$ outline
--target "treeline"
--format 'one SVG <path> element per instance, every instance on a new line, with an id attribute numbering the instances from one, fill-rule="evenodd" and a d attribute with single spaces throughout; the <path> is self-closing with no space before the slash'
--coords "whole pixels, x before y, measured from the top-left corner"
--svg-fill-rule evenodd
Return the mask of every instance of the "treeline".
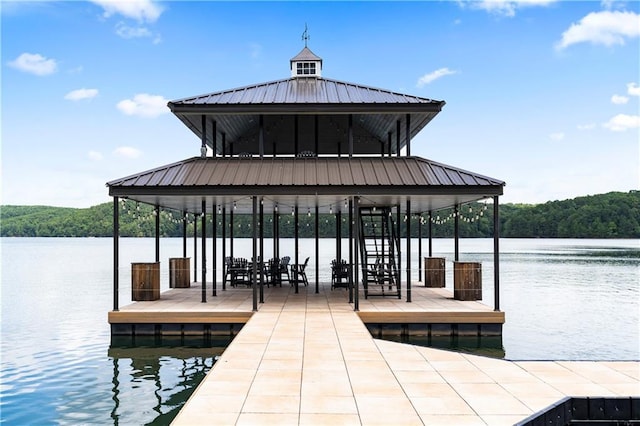
<path id="1" fill-rule="evenodd" d="M 640 238 L 640 191 L 632 191 L 628 193 L 614 192 L 534 205 L 520 204 L 500 204 L 499 218 L 501 238 Z M 112 235 L 113 213 L 113 203 L 105 203 L 85 209 L 66 208 L 42 206 L 0 206 L 0 237 L 108 237 Z M 183 233 L 182 215 L 178 212 L 161 210 L 158 214 L 149 206 L 128 201 L 125 205 L 120 207 L 120 235 L 126 237 L 155 237 L 155 216 L 160 213 L 160 235 L 164 237 L 180 237 Z M 460 236 L 464 238 L 493 237 L 493 206 L 489 204 L 471 203 L 461 207 L 458 216 Z M 407 221 L 410 220 L 411 235 L 417 238 L 421 224 L 422 235 L 427 236 L 430 220 L 433 237 L 453 237 L 455 217 L 452 209 L 433 212 L 431 218 L 425 213 L 408 218 L 400 217 L 401 235 L 405 237 Z M 228 223 L 227 236 L 233 231 L 234 237 L 252 237 L 252 216 L 236 214 L 232 225 Z M 336 237 L 336 214 L 321 214 L 319 218 L 319 233 L 321 237 Z M 315 237 L 315 218 L 304 213 L 299 215 L 299 237 L 304 238 Z M 280 236 L 293 237 L 295 224 L 294 216 L 282 213 L 279 217 Z M 273 215 L 264 214 L 264 234 L 268 239 L 273 233 Z M 194 232 L 193 223 L 197 220 L 199 233 L 201 218 L 187 215 L 187 235 L 192 236 Z M 342 216 L 342 235 L 348 237 L 347 214 Z M 221 218 L 218 214 L 217 235 L 222 236 Z M 209 221 L 207 225 L 208 235 L 212 235 L 212 225 Z"/>

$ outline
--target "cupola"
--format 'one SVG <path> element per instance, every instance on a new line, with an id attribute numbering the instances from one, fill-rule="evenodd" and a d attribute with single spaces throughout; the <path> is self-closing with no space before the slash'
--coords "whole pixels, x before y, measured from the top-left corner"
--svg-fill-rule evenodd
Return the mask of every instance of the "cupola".
<path id="1" fill-rule="evenodd" d="M 293 78 L 308 77 L 317 78 L 321 77 L 322 59 L 316 55 L 306 46 L 295 57 L 290 60 L 291 76 Z"/>

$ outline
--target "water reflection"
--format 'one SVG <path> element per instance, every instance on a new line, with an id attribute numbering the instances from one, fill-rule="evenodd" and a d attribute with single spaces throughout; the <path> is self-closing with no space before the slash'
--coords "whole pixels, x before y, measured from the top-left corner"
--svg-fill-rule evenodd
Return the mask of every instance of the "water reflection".
<path id="1" fill-rule="evenodd" d="M 183 405 L 214 364 L 216 359 L 230 342 L 231 338 L 219 336 L 210 337 L 152 336 L 113 336 L 108 353 L 113 366 L 112 389 L 113 408 L 110 414 L 114 425 L 127 424 L 167 425 L 174 419 Z"/>

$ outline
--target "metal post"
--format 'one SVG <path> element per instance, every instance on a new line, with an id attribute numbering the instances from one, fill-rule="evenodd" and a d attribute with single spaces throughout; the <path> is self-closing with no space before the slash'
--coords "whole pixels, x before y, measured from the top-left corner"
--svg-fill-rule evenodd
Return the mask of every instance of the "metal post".
<path id="1" fill-rule="evenodd" d="M 319 292 L 319 207 L 316 200 L 315 211 L 315 293 L 318 294 Z"/>
<path id="2" fill-rule="evenodd" d="M 154 208 L 155 216 L 155 262 L 160 262 L 160 209 L 158 205 L 157 204 Z"/>
<path id="3" fill-rule="evenodd" d="M 264 212 L 263 197 L 260 200 L 259 212 L 260 234 L 260 245 L 259 249 L 260 253 L 260 263 L 261 261 L 260 270 L 260 282 L 259 303 L 264 303 L 264 261 L 265 263 L 264 254 Z"/>
<path id="4" fill-rule="evenodd" d="M 432 257 L 432 212 L 433 211 L 429 210 L 428 223 L 428 253 L 429 257 Z"/>
<path id="5" fill-rule="evenodd" d="M 296 200 L 296 204 L 294 208 L 294 225 L 295 247 L 295 263 L 297 269 L 300 263 L 299 260 L 299 210 Z M 294 284 L 295 290 L 295 294 L 298 294 L 299 290 L 299 284 L 296 276 Z"/>
<path id="6" fill-rule="evenodd" d="M 202 248 L 201 274 L 202 280 L 202 293 L 201 302 L 206 304 L 206 202 L 203 198 L 202 203 L 202 214 L 201 218 L 202 224 L 201 234 L 202 242 L 201 240 Z"/>
<path id="7" fill-rule="evenodd" d="M 296 156 L 299 152 L 299 119 L 298 114 L 294 115 L 294 152 Z"/>
<path id="8" fill-rule="evenodd" d="M 397 280 L 398 288 L 401 289 L 401 282 L 402 278 L 401 274 L 402 266 L 401 242 L 400 244 L 401 238 L 401 207 L 399 203 L 396 207 L 396 224 L 397 246 L 397 253 L 398 260 L 397 265 L 397 275 L 398 273 Z"/>
<path id="9" fill-rule="evenodd" d="M 454 209 L 454 258 L 456 262 L 459 261 L 459 205 L 456 205 Z"/>
<path id="10" fill-rule="evenodd" d="M 400 157 L 400 138 L 401 124 L 400 120 L 397 120 L 396 125 L 396 156 L 399 157 Z"/>
<path id="11" fill-rule="evenodd" d="M 182 213 L 183 234 L 183 257 L 187 258 L 187 214 L 184 210 Z"/>
<path id="12" fill-rule="evenodd" d="M 119 311 L 119 198 L 114 196 L 113 213 L 113 311 Z"/>
<path id="13" fill-rule="evenodd" d="M 234 258 L 234 211 L 236 207 L 234 203 L 234 205 L 232 209 L 230 209 L 229 216 L 229 254 L 231 258 Z"/>
<path id="14" fill-rule="evenodd" d="M 252 228 L 253 246 L 252 245 L 253 253 L 253 268 L 252 272 L 253 306 L 253 312 L 256 312 L 258 310 L 257 289 L 257 234 L 257 196 L 252 196 L 252 222 L 253 230 Z"/>
<path id="15" fill-rule="evenodd" d="M 214 119 L 212 122 L 212 157 L 216 157 L 217 141 L 217 123 Z"/>
<path id="16" fill-rule="evenodd" d="M 226 269 L 228 266 L 226 262 L 226 206 L 222 208 L 222 221 L 221 225 L 222 237 L 222 257 L 223 261 L 222 266 L 222 279 L 223 277 L 222 286 L 222 290 L 226 292 L 226 274 L 227 270 Z"/>
<path id="17" fill-rule="evenodd" d="M 406 114 L 406 156 L 410 156 L 411 155 L 410 144 L 410 114 Z"/>
<path id="18" fill-rule="evenodd" d="M 422 230 L 423 226 L 422 221 L 422 215 L 421 213 L 418 217 L 418 262 L 419 278 L 419 282 L 422 282 L 422 275 L 423 277 L 422 268 L 423 259 L 422 246 Z"/>
<path id="19" fill-rule="evenodd" d="M 355 237 L 354 241 L 355 245 L 354 258 L 354 265 L 353 263 L 354 272 L 353 272 L 355 281 L 354 298 L 354 311 L 359 311 L 359 267 L 358 263 L 359 253 L 359 225 L 360 221 L 358 205 L 359 205 L 359 197 L 353 197 L 353 203 L 355 207 L 355 221 L 356 225 L 355 230 Z"/>
<path id="20" fill-rule="evenodd" d="M 336 259 L 339 263 L 342 259 L 341 240 L 342 240 L 341 233 L 342 233 L 341 228 L 341 213 L 339 210 L 336 214 Z"/>
<path id="21" fill-rule="evenodd" d="M 316 156 L 320 155 L 319 154 L 319 125 L 318 127 L 319 120 L 318 115 L 314 115 L 314 148 Z"/>
<path id="22" fill-rule="evenodd" d="M 494 207 L 493 215 L 494 217 L 494 310 L 499 312 L 500 308 L 500 291 L 499 268 L 499 199 L 498 195 L 493 197 Z"/>
<path id="23" fill-rule="evenodd" d="M 348 155 L 350 159 L 353 155 L 354 148 L 353 145 L 353 115 L 349 113 L 348 120 Z"/>
<path id="24" fill-rule="evenodd" d="M 261 159 L 264 157 L 264 118 L 263 114 L 260 114 L 259 119 L 259 155 Z"/>
<path id="25" fill-rule="evenodd" d="M 217 211 L 216 209 L 217 207 L 214 203 L 212 206 L 212 240 L 213 238 L 212 247 L 212 265 L 213 269 L 212 287 L 212 296 L 217 296 Z"/>
<path id="26" fill-rule="evenodd" d="M 407 301 L 408 303 L 412 301 L 411 292 L 411 224 L 411 204 L 410 200 L 406 200 L 406 213 L 407 217 L 406 226 L 406 246 L 407 256 L 406 263 L 407 297 Z"/>
<path id="27" fill-rule="evenodd" d="M 197 255 L 197 222 L 196 213 L 194 212 L 193 232 L 194 244 L 194 282 L 198 282 L 198 270 L 197 266 L 198 262 Z"/>
<path id="28" fill-rule="evenodd" d="M 349 216 L 348 214 L 349 226 L 349 264 L 352 267 L 354 259 L 354 238 L 353 231 L 354 227 L 353 216 L 353 202 L 351 197 L 348 202 Z M 353 303 L 353 270 L 351 270 L 349 276 L 348 288 L 349 292 L 349 303 Z"/>

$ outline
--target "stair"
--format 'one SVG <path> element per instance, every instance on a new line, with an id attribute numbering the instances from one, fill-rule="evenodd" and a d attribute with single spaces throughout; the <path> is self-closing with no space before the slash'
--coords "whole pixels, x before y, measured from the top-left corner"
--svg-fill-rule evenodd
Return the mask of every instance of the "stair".
<path id="1" fill-rule="evenodd" d="M 396 235 L 396 229 L 393 225 L 391 213 L 391 206 L 373 207 L 363 207 L 359 207 L 360 227 L 360 247 L 362 274 L 362 280 L 365 298 L 369 296 L 395 296 L 401 299 L 401 289 L 397 265 L 399 241 Z"/>

